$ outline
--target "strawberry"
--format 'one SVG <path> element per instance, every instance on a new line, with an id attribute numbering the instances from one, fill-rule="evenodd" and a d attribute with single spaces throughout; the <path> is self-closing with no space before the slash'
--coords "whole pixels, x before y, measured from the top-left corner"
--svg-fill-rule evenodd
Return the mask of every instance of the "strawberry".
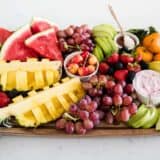
<path id="1" fill-rule="evenodd" d="M 114 76 L 115 79 L 121 81 L 125 81 L 128 73 L 128 70 L 124 69 L 125 70 L 119 70 L 115 71 Z"/>
<path id="2" fill-rule="evenodd" d="M 126 54 L 121 54 L 120 57 L 120 61 L 125 64 L 131 63 L 134 62 L 134 57 L 132 55 L 128 54 L 124 53 Z"/>
<path id="3" fill-rule="evenodd" d="M 8 97 L 6 93 L 2 92 L 0 92 L 0 107 L 4 107 L 8 105 L 10 102 L 10 98 Z"/>
<path id="4" fill-rule="evenodd" d="M 138 72 L 141 70 L 141 66 L 139 64 L 135 63 L 128 63 L 127 68 L 129 71 L 133 71 Z"/>
<path id="5" fill-rule="evenodd" d="M 117 63 L 119 60 L 119 54 L 118 53 L 114 53 L 109 57 L 107 58 L 107 62 L 111 64 Z"/>
<path id="6" fill-rule="evenodd" d="M 103 62 L 101 62 L 99 66 L 99 72 L 102 74 L 106 74 L 109 69 L 109 65 L 107 63 Z"/>

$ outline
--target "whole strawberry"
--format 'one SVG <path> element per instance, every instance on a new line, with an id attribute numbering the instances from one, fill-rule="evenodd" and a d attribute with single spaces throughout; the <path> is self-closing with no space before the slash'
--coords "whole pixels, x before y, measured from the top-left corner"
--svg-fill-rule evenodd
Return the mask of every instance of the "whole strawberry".
<path id="1" fill-rule="evenodd" d="M 115 52 L 116 53 L 114 53 L 109 57 L 107 58 L 107 62 L 110 64 L 114 64 L 118 62 L 119 60 L 119 54 Z"/>
<path id="2" fill-rule="evenodd" d="M 6 93 L 2 92 L 0 92 L 0 106 L 1 108 L 6 106 L 10 103 L 10 99 L 7 95 Z"/>
<path id="3" fill-rule="evenodd" d="M 120 57 L 120 61 L 124 64 L 133 63 L 134 61 L 134 57 L 132 55 L 125 53 L 123 54 L 121 54 Z"/>
<path id="4" fill-rule="evenodd" d="M 114 76 L 115 79 L 121 81 L 125 81 L 128 73 L 128 70 L 126 69 L 122 69 L 124 70 L 119 70 L 115 71 Z"/>
<path id="5" fill-rule="evenodd" d="M 99 72 L 102 74 L 106 74 L 109 69 L 109 65 L 107 63 L 103 62 L 101 62 L 99 66 Z"/>

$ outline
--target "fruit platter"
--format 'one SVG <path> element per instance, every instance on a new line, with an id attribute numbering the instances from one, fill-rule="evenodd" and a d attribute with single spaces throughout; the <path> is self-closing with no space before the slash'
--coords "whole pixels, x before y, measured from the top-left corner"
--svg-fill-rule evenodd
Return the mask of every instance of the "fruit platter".
<path id="1" fill-rule="evenodd" d="M 133 28 L 123 31 L 119 31 L 113 24 L 101 24 L 91 27 L 85 24 L 79 25 L 69 25 L 65 28 L 61 28 L 53 22 L 40 17 L 35 17 L 25 25 L 16 30 L 11 31 L 6 28 L 0 27 L 0 126 L 0 135 L 30 135 L 34 136 L 38 135 L 61 136 L 101 136 L 134 135 L 160 135 L 160 39 L 160 33 L 155 27 L 141 28 Z"/>

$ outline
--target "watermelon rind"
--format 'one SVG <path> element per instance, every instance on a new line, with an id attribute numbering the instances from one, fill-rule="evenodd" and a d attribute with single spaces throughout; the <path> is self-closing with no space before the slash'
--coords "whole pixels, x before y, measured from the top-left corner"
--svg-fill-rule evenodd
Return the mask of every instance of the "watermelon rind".
<path id="1" fill-rule="evenodd" d="M 52 28 L 45 31 L 41 32 L 40 32 L 32 36 L 25 40 L 25 44 L 28 46 L 31 42 L 37 39 L 38 37 L 47 35 L 53 32 L 56 32 L 54 28 Z"/>
<path id="2" fill-rule="evenodd" d="M 49 25 L 57 28 L 58 30 L 58 25 L 55 23 L 54 23 L 51 21 L 47 19 L 40 17 L 33 17 L 31 21 L 31 27 L 35 25 L 37 23 L 42 22 L 40 23 L 45 23 L 49 24 Z M 49 29 L 48 27 L 47 31 Z"/>
<path id="3" fill-rule="evenodd" d="M 1 49 L 0 59 L 4 59 L 5 56 L 9 46 L 13 43 L 13 41 L 19 37 L 24 33 L 30 30 L 30 25 L 28 24 L 26 25 L 25 25 L 16 31 L 6 40 Z"/>

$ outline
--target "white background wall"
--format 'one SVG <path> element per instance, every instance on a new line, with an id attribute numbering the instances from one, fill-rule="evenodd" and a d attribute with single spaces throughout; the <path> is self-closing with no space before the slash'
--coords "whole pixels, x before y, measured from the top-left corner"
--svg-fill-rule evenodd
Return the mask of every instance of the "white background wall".
<path id="1" fill-rule="evenodd" d="M 72 159 L 81 160 L 87 160 L 91 159 L 94 160 L 113 160 L 129 160 L 139 159 L 144 160 L 159 159 L 159 155 L 160 137 L 137 137 L 99 138 L 83 138 L 79 139 L 75 138 L 51 138 L 11 137 L 6 137 L 0 136 L 0 160 L 52 160 L 65 160 L 74 160 Z M 8 28 L 15 29 L 24 24 L 29 22 L 32 16 L 41 16 L 52 20 L 57 23 L 62 27 L 63 27 L 69 24 L 76 24 L 87 23 L 91 26 L 100 23 L 114 23 L 114 22 L 109 13 L 106 6 L 107 2 L 106 0 L 0 0 L 0 25 Z M 140 27 L 153 25 L 160 27 L 160 0 L 110 0 L 110 2 L 116 10 L 122 23 L 126 28 L 133 27 Z"/>

